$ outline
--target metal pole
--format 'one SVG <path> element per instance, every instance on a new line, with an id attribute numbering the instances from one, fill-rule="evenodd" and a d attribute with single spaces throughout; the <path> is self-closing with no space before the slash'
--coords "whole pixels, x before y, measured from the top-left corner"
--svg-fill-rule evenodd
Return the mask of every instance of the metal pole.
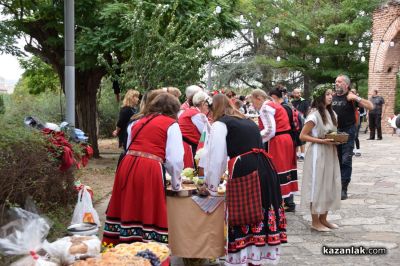
<path id="1" fill-rule="evenodd" d="M 75 40 L 74 31 L 75 26 L 74 13 L 74 0 L 64 0 L 64 33 L 65 55 L 65 77 L 64 81 L 66 100 L 66 120 L 71 126 L 75 126 L 75 69 L 74 46 L 74 38 Z"/>

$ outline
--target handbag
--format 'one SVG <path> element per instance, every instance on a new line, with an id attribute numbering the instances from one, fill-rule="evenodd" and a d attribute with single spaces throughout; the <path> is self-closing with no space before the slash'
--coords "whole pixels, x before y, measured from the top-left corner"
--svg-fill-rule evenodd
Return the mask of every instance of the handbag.
<path id="1" fill-rule="evenodd" d="M 154 115 L 145 122 L 142 125 L 137 131 L 135 135 L 132 138 L 130 144 L 127 148 L 127 149 L 122 152 L 121 153 L 119 157 L 119 158 L 117 165 L 117 169 L 118 167 L 128 151 L 131 145 L 133 144 L 134 140 L 142 129 L 146 125 L 153 119 L 158 116 L 159 116 L 159 114 L 155 114 L 157 115 Z"/>
<path id="2" fill-rule="evenodd" d="M 263 209 L 262 208 L 261 192 L 258 169 L 245 176 L 233 178 L 228 180 L 226 191 L 226 201 L 228 212 L 228 223 L 233 226 L 238 225 L 243 225 L 256 224 L 260 222 L 264 219 Z"/>

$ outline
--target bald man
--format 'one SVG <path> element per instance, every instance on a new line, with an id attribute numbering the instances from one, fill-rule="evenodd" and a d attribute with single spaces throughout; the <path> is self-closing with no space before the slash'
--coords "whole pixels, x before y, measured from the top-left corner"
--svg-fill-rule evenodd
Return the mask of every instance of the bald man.
<path id="1" fill-rule="evenodd" d="M 340 164 L 342 188 L 341 199 L 344 200 L 348 198 L 347 191 L 348 186 L 351 180 L 352 170 L 352 159 L 355 139 L 356 127 L 356 117 L 357 107 L 363 107 L 366 109 L 371 110 L 374 108 L 372 102 L 366 99 L 360 97 L 350 91 L 351 82 L 349 77 L 345 75 L 339 75 L 335 81 L 335 94 L 332 101 L 332 109 L 337 113 L 338 125 L 337 130 L 340 132 L 345 132 L 350 135 L 347 142 L 337 146 L 337 150 Z"/>

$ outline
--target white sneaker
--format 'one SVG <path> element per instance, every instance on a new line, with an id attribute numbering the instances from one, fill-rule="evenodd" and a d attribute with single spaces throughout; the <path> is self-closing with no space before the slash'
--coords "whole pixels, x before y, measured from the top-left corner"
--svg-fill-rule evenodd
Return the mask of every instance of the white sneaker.
<path id="1" fill-rule="evenodd" d="M 355 149 L 354 154 L 354 155 L 358 157 L 361 156 L 361 153 L 359 149 Z"/>

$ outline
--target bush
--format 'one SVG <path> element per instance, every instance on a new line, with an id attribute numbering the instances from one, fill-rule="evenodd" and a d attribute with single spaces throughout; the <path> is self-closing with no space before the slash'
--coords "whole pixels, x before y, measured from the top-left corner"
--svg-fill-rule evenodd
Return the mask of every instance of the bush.
<path id="1" fill-rule="evenodd" d="M 398 73 L 397 76 L 397 80 L 395 94 L 395 102 L 394 113 L 396 114 L 400 114 L 400 73 Z"/>
<path id="2" fill-rule="evenodd" d="M 5 113 L 5 106 L 4 102 L 3 95 L 0 94 L 0 115 Z"/>
<path id="3" fill-rule="evenodd" d="M 28 93 L 25 89 L 20 89 L 23 85 L 23 80 L 17 84 L 14 94 L 11 95 L 8 103 L 6 103 L 8 117 L 12 119 L 15 123 L 22 124 L 24 117 L 29 116 L 33 116 L 39 119 L 44 122 L 50 122 L 58 124 L 64 120 L 65 114 L 65 110 L 63 109 L 65 105 L 65 98 L 62 94 L 60 99 L 60 93 L 54 92 L 45 92 L 38 95 L 33 95 Z"/>
<path id="4" fill-rule="evenodd" d="M 16 126 L 12 128 L 8 127 L 0 122 L 0 176 L 5 177 L 0 179 L 0 202 L 5 203 L 6 207 L 15 205 L 22 206 L 28 196 L 32 196 L 37 205 L 42 211 L 46 212 L 57 207 L 67 206 L 75 202 L 76 194 L 74 187 L 74 177 L 72 171 L 62 172 L 58 170 L 58 164 L 50 158 L 44 139 L 41 134 L 25 128 Z"/>
<path id="5" fill-rule="evenodd" d="M 56 209 L 63 208 L 70 209 L 76 201 L 76 193 L 74 189 L 74 176 L 72 170 L 65 172 L 59 172 L 59 163 L 51 157 L 46 147 L 47 143 L 44 136 L 36 130 L 25 127 L 23 123 L 23 119 L 27 114 L 36 116 L 45 121 L 56 121 L 57 112 L 51 111 L 56 105 L 56 101 L 46 93 L 46 95 L 36 96 L 25 95 L 23 98 L 20 94 L 5 97 L 5 103 L 7 111 L 0 119 L 0 178 L 0 221 L 3 216 L 2 211 L 12 206 L 23 206 L 27 197 L 31 196 L 41 211 L 47 213 Z"/>

